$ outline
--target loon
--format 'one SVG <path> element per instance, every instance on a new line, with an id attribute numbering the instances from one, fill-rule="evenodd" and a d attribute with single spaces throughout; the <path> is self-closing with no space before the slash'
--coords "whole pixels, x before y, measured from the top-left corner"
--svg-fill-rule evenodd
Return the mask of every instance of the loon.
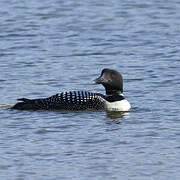
<path id="1" fill-rule="evenodd" d="M 118 111 L 129 111 L 131 107 L 130 103 L 126 100 L 123 94 L 123 79 L 121 74 L 115 70 L 111 69 L 103 69 L 101 73 L 100 77 L 94 80 L 94 84 L 101 84 L 105 87 L 106 95 L 84 91 L 78 91 L 62 92 L 47 98 L 35 99 L 29 99 L 25 98 L 17 99 L 22 102 L 20 102 L 16 103 L 12 108 L 11 106 L 12 109 L 25 110 L 66 110 L 70 111 L 89 110 L 95 110 Z"/>

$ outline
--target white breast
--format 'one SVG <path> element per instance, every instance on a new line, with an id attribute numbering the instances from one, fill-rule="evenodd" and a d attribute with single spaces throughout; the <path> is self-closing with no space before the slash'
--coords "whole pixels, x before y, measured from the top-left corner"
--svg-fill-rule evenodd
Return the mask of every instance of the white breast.
<path id="1" fill-rule="evenodd" d="M 113 102 L 109 102 L 107 101 L 105 102 L 107 111 L 129 111 L 131 107 L 130 103 L 125 99 L 122 99 L 124 100 Z"/>

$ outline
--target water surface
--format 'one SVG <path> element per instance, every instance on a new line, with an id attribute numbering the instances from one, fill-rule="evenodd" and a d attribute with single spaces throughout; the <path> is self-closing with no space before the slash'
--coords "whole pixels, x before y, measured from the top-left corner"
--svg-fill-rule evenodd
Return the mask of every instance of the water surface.
<path id="1" fill-rule="evenodd" d="M 0 14 L 0 97 L 0 179 L 52 179 L 73 179 L 82 180 L 86 179 L 143 180 L 157 179 L 161 180 L 180 179 L 180 162 L 179 158 L 180 152 L 180 117 L 179 113 L 180 101 L 180 85 L 179 80 L 180 70 L 180 32 L 180 2 L 175 0 L 143 2 L 139 0 L 131 1 L 93 1 L 85 0 L 81 2 L 71 1 L 60 1 L 46 0 L 42 2 L 34 1 L 18 1 L 14 0 L 9 3 L 5 1 L 0 2 L 1 9 Z M 112 68 L 121 72 L 124 78 L 124 94 L 133 107 L 129 113 L 83 112 L 37 112 L 9 110 L 8 107 L 16 103 L 16 99 L 21 97 L 34 98 L 47 97 L 65 90 L 85 90 L 104 93 L 103 86 L 92 86 L 91 81 L 98 76 L 103 68 Z"/>

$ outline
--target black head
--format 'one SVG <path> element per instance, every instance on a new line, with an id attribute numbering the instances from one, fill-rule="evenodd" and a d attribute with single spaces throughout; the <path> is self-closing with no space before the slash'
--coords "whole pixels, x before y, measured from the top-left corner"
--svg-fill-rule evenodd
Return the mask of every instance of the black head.
<path id="1" fill-rule="evenodd" d="M 123 93 L 123 79 L 121 74 L 115 70 L 109 69 L 103 69 L 101 73 L 101 76 L 93 81 L 97 84 L 101 84 L 105 87 L 106 93 L 107 95 L 118 94 Z"/>

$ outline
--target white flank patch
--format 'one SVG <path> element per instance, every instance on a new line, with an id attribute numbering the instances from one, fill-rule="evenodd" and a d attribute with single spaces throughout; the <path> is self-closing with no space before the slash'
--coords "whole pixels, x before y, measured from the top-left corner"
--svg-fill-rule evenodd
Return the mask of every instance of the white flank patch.
<path id="1" fill-rule="evenodd" d="M 122 99 L 124 100 L 113 102 L 107 102 L 106 100 L 106 107 L 107 111 L 129 111 L 131 107 L 130 103 L 125 99 Z"/>

